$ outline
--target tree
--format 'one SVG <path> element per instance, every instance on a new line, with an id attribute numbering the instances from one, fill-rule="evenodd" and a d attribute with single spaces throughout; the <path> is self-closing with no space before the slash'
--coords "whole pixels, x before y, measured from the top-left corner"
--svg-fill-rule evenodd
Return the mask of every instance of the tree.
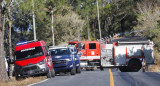
<path id="1" fill-rule="evenodd" d="M 0 81 L 6 81 L 7 79 L 7 75 L 5 63 L 5 58 L 4 60 L 5 57 L 5 55 L 4 52 L 5 54 L 4 49 L 4 30 L 2 21 L 3 17 L 2 10 L 3 12 L 2 4 L 1 6 L 2 0 L 0 0 Z"/>
<path id="2" fill-rule="evenodd" d="M 160 19 L 160 9 L 158 5 L 156 0 L 154 2 L 149 0 L 146 0 L 142 1 L 138 3 L 137 4 L 137 11 L 136 11 L 138 15 L 137 14 L 138 18 L 138 23 L 136 27 L 135 26 L 134 30 L 137 30 L 142 33 L 143 36 L 154 41 L 156 47 L 159 47 L 160 45 L 160 39 L 159 41 L 160 35 L 159 36 L 160 30 L 160 28 L 158 26 L 158 22 Z"/>
<path id="3" fill-rule="evenodd" d="M 58 44 L 62 43 L 66 43 L 71 40 L 78 40 L 76 39 L 80 40 L 80 38 L 81 34 L 78 33 L 81 33 L 84 23 L 84 20 L 80 19 L 80 16 L 76 14 L 76 13 L 72 11 L 70 7 L 69 7 L 64 6 L 60 8 L 61 10 L 59 12 L 57 11 L 58 14 L 54 17 L 55 23 L 54 22 L 55 28 L 55 40 L 57 43 Z M 59 14 L 60 13 L 62 14 Z"/>

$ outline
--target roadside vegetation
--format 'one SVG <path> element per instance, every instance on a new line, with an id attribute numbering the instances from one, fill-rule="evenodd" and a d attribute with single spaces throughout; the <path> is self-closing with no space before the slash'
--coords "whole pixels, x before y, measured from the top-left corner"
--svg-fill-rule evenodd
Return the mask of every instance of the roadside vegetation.
<path id="1" fill-rule="evenodd" d="M 27 85 L 36 83 L 42 81 L 46 79 L 46 76 L 42 76 L 40 77 L 31 77 L 17 81 L 17 79 L 16 81 L 14 77 L 12 80 L 13 81 L 4 82 L 0 82 L 0 86 L 27 86 Z"/>
<path id="2" fill-rule="evenodd" d="M 44 40 L 48 46 L 52 46 L 52 36 L 54 35 L 55 40 L 55 45 L 60 45 L 58 44 L 66 43 L 71 40 L 95 40 L 99 39 L 99 33 L 97 17 L 97 9 L 96 0 L 0 0 L 0 4 L 2 4 L 0 7 L 0 19 L 3 19 L 0 22 L 0 50 L 1 48 L 0 55 L 0 81 L 4 81 L 8 80 L 7 75 L 8 74 L 4 71 L 5 69 L 4 61 L 4 57 L 7 56 L 14 57 L 14 53 L 9 53 L 10 51 L 14 51 L 14 48 L 17 42 L 27 40 L 33 40 L 33 27 L 32 29 L 33 24 L 32 17 L 34 11 L 35 17 L 36 30 L 37 40 Z M 155 53 L 157 61 L 157 65 L 151 66 L 149 69 L 150 71 L 155 72 L 160 71 L 160 31 L 160 0 L 98 0 L 99 3 L 100 21 L 102 36 L 102 38 L 112 36 L 116 33 L 123 33 L 128 32 L 135 31 L 135 33 L 127 36 L 141 36 L 154 41 L 155 45 L 155 49 L 156 53 Z M 53 32 L 51 28 L 52 22 L 52 15 L 53 17 Z M 10 84 L 6 86 L 8 86 L 13 82 L 3 82 L 6 84 Z M 24 81 L 26 84 L 25 80 L 32 80 L 32 78 L 24 79 Z M 44 79 L 43 77 L 39 80 Z M 38 80 L 40 79 L 35 78 Z M 16 81 L 13 83 L 18 82 Z M 19 85 L 22 86 L 24 85 Z"/>
<path id="3" fill-rule="evenodd" d="M 160 54 L 157 50 L 155 53 L 156 61 L 156 65 L 153 65 L 149 66 L 149 72 L 160 72 Z"/>

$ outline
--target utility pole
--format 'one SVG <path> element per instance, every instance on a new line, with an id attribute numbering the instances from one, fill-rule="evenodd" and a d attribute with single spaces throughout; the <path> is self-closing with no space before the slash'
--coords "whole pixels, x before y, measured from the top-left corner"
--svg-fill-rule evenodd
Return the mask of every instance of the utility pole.
<path id="1" fill-rule="evenodd" d="M 33 7 L 32 12 L 33 24 L 33 28 L 34 36 L 34 40 L 36 40 L 36 34 L 35 23 L 35 19 L 34 6 L 34 1 L 32 0 L 32 5 Z"/>
<path id="2" fill-rule="evenodd" d="M 89 19 L 87 14 L 87 19 L 88 25 L 87 29 L 88 39 L 90 42 L 90 34 L 89 23 Z"/>
<path id="3" fill-rule="evenodd" d="M 96 0 L 97 2 L 97 11 L 98 23 L 99 28 L 100 40 L 102 38 L 101 31 L 100 23 L 99 16 L 99 11 L 98 0 Z"/>
<path id="4" fill-rule="evenodd" d="M 52 35 L 52 46 L 56 45 L 55 44 L 54 37 L 54 33 L 53 20 L 53 11 L 52 9 L 51 14 L 52 26 L 51 25 Z"/>

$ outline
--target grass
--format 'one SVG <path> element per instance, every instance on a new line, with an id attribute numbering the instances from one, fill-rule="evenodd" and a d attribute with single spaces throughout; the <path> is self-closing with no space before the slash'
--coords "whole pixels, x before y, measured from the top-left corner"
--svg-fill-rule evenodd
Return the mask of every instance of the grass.
<path id="1" fill-rule="evenodd" d="M 149 66 L 149 72 L 160 72 L 160 52 L 155 51 L 157 52 L 155 52 L 156 61 L 156 65 L 153 65 Z"/>
<path id="2" fill-rule="evenodd" d="M 0 86 L 24 86 L 38 82 L 39 82 L 46 79 L 46 76 L 41 76 L 39 77 L 31 77 L 24 79 L 23 79 L 19 81 L 15 80 L 15 77 L 13 77 L 13 80 L 8 82 L 0 82 Z"/>

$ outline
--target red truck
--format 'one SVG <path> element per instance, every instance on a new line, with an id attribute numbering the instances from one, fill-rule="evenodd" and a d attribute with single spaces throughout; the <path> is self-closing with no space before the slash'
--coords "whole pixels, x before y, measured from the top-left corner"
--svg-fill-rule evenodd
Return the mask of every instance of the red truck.
<path id="1" fill-rule="evenodd" d="M 17 43 L 16 47 L 15 48 L 15 55 L 14 62 L 15 68 L 14 66 L 15 76 L 17 80 L 18 80 L 25 77 L 37 75 L 46 75 L 48 79 L 49 78 L 53 77 L 55 76 L 55 72 L 53 68 L 53 65 L 51 56 L 45 42 L 43 41 L 27 41 L 25 42 L 21 42 Z"/>
<path id="2" fill-rule="evenodd" d="M 125 72 L 136 72 L 140 70 L 142 68 L 146 68 L 143 70 L 147 69 L 147 66 L 155 63 L 154 50 L 154 44 L 153 42 L 148 40 L 146 41 L 140 41 L 136 40 L 138 41 L 119 41 L 110 43 L 98 41 L 71 41 L 70 40 L 69 45 L 75 45 L 75 47 L 79 50 L 77 51 L 82 53 L 82 54 L 80 58 L 81 62 L 81 67 L 86 68 L 86 70 L 92 70 L 96 67 L 100 67 L 101 70 L 103 70 L 103 67 L 116 67 L 120 69 L 120 71 Z"/>

